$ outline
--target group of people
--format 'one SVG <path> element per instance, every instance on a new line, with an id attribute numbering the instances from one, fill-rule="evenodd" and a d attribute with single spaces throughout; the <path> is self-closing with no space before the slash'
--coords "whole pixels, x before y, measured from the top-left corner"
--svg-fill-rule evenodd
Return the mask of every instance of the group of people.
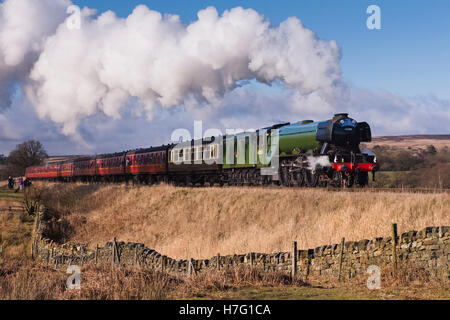
<path id="1" fill-rule="evenodd" d="M 18 180 L 18 184 L 19 186 L 18 190 L 23 190 L 31 186 L 31 180 L 27 178 L 20 177 Z M 15 179 L 10 176 L 9 175 L 8 182 L 8 188 L 10 189 L 14 189 L 15 183 Z"/>

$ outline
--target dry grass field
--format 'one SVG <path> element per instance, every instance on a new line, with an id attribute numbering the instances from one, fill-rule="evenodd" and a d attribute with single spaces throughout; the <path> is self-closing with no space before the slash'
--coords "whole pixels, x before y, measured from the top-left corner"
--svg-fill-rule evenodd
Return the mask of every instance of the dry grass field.
<path id="1" fill-rule="evenodd" d="M 208 258 L 218 253 L 224 254 L 284 251 L 290 250 L 291 240 L 297 240 L 301 249 L 311 248 L 321 245 L 337 243 L 344 237 L 348 240 L 370 239 L 379 236 L 389 236 L 391 223 L 398 222 L 399 232 L 422 229 L 427 226 L 450 225 L 450 194 L 446 193 L 336 192 L 318 189 L 300 189 L 241 187 L 214 188 L 183 188 L 164 185 L 155 186 L 131 187 L 116 185 L 45 184 L 39 186 L 46 196 L 48 202 L 55 210 L 64 213 L 63 217 L 69 224 L 64 241 L 78 241 L 94 246 L 109 241 L 115 236 L 122 241 L 140 242 L 164 254 L 177 259 L 194 258 Z"/>
<path id="2" fill-rule="evenodd" d="M 149 187 L 128 187 L 121 185 L 42 184 L 36 182 L 30 193 L 38 192 L 51 208 L 62 213 L 61 220 L 68 222 L 64 241 L 83 241 L 93 245 L 110 240 L 115 235 L 118 239 L 140 242 L 172 257 L 207 257 L 219 252 L 224 254 L 253 251 L 267 252 L 289 249 L 291 239 L 298 239 L 302 248 L 335 242 L 344 235 L 349 241 L 389 234 L 389 225 L 393 220 L 399 223 L 400 232 L 432 225 L 449 224 L 449 193 L 409 193 L 333 192 L 315 189 L 223 188 L 177 188 L 164 185 Z M 82 290 L 69 291 L 65 287 L 67 275 L 30 259 L 29 250 L 33 220 L 31 216 L 1 212 L 0 216 L 1 242 L 5 249 L 0 258 L 0 299 L 236 299 L 449 299 L 450 288 L 433 277 L 425 277 L 420 273 L 411 275 L 409 271 L 401 269 L 396 277 L 389 276 L 390 270 L 383 270 L 383 288 L 372 292 L 365 287 L 365 277 L 356 277 L 342 283 L 331 281 L 316 283 L 310 278 L 307 283 L 278 272 L 264 272 L 255 269 L 239 268 L 205 273 L 192 278 L 178 277 L 157 271 L 105 266 L 85 265 L 82 270 Z M 0 188 L 0 201 L 5 205 L 19 202 L 23 194 Z"/>

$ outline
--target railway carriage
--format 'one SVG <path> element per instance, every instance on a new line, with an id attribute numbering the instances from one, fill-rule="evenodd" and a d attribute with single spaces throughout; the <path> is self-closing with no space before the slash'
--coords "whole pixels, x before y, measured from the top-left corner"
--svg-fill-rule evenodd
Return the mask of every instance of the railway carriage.
<path id="1" fill-rule="evenodd" d="M 127 152 L 125 160 L 125 172 L 128 179 L 132 178 L 133 182 L 150 183 L 163 181 L 167 173 L 167 157 L 168 145 L 159 147 L 135 150 Z"/>
<path id="2" fill-rule="evenodd" d="M 102 155 L 98 156 L 95 161 L 96 179 L 101 182 L 117 182 L 124 181 L 126 177 L 125 166 L 125 160 L 126 152 L 121 153 Z"/>
<path id="3" fill-rule="evenodd" d="M 222 184 L 221 173 L 221 167 L 219 159 L 222 154 L 220 138 L 213 138 L 209 142 L 207 139 L 193 140 L 184 142 L 171 146 L 168 151 L 168 164 L 169 180 L 173 181 L 177 184 L 203 184 L 207 182 L 211 184 L 217 183 Z"/>
<path id="4" fill-rule="evenodd" d="M 73 161 L 68 161 L 60 164 L 59 163 L 58 170 L 58 177 L 60 181 L 69 182 L 72 180 L 73 176 Z"/>
<path id="5" fill-rule="evenodd" d="M 90 182 L 94 181 L 95 180 L 96 172 L 96 158 L 94 157 L 83 157 L 75 160 L 74 159 L 73 170 L 73 178 L 75 181 Z"/>
<path id="6" fill-rule="evenodd" d="M 32 179 L 46 179 L 54 181 L 58 178 L 58 172 L 59 164 L 47 164 L 45 165 L 41 165 L 27 168 L 26 171 L 26 177 Z"/>

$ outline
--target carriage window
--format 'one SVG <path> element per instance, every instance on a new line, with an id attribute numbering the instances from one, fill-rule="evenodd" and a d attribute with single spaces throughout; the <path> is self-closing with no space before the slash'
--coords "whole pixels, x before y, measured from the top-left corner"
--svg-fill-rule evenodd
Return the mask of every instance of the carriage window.
<path id="1" fill-rule="evenodd" d="M 205 160 L 209 160 L 210 158 L 210 146 L 208 145 L 209 146 L 205 146 L 204 151 L 204 158 Z"/>
<path id="2" fill-rule="evenodd" d="M 185 150 L 184 148 L 184 161 L 190 161 L 191 159 L 191 150 L 190 148 L 186 148 Z"/>
<path id="3" fill-rule="evenodd" d="M 173 162 L 176 163 L 180 163 L 182 161 L 183 157 L 183 149 L 174 149 L 173 152 L 174 152 L 173 155 Z"/>
<path id="4" fill-rule="evenodd" d="M 195 160 L 202 160 L 202 147 L 196 147 L 195 150 Z"/>

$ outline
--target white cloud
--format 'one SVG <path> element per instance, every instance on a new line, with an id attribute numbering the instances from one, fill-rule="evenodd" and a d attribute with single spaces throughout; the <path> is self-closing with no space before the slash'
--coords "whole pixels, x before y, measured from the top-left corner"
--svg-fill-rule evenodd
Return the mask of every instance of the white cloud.
<path id="1" fill-rule="evenodd" d="M 14 92 L 15 87 L 14 84 L 21 81 L 26 81 L 30 70 L 43 48 L 46 38 L 50 35 L 54 34 L 56 27 L 66 18 L 65 11 L 66 7 L 70 4 L 69 0 L 6 0 L 0 4 L 0 111 L 3 110 L 11 104 L 11 96 Z"/>
<path id="2" fill-rule="evenodd" d="M 26 92 L 40 116 L 61 124 L 65 134 L 75 134 L 79 123 L 85 118 L 100 113 L 118 119 L 125 103 L 132 97 L 137 97 L 148 118 L 153 119 L 160 108 L 173 108 L 192 100 L 198 103 L 220 104 L 224 94 L 234 89 L 240 80 L 255 78 L 268 84 L 278 79 L 303 94 L 315 94 L 325 98 L 330 97 L 340 81 L 340 52 L 336 43 L 318 40 L 313 32 L 303 27 L 298 19 L 290 18 L 274 29 L 262 16 L 252 9 L 235 8 L 218 15 L 216 9 L 212 7 L 199 11 L 197 20 L 188 25 L 181 23 L 178 16 L 164 15 L 140 5 L 126 19 L 118 18 L 111 10 L 97 17 L 84 14 L 81 30 L 70 30 L 64 24 L 49 38 L 32 71 Z"/>

